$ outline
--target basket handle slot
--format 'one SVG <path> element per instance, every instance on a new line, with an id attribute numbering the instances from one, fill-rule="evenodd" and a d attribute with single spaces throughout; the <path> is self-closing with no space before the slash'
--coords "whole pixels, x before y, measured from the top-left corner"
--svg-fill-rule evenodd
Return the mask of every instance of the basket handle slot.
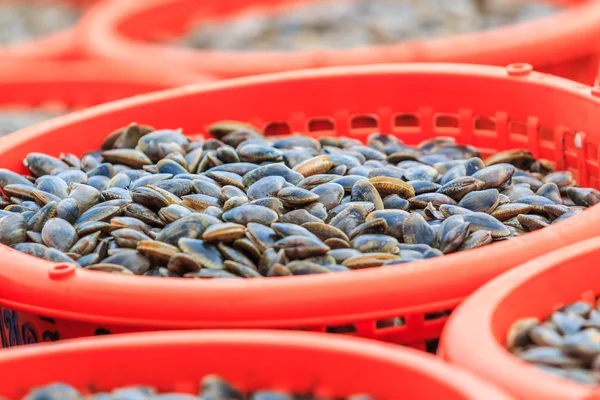
<path id="1" fill-rule="evenodd" d="M 356 325 L 352 323 L 350 324 L 331 326 L 327 326 L 325 331 L 328 333 L 345 334 L 356 334 L 357 332 Z"/>
<path id="2" fill-rule="evenodd" d="M 308 132 L 329 132 L 335 130 L 335 125 L 333 119 L 327 118 L 315 118 L 308 121 Z"/>
<path id="3" fill-rule="evenodd" d="M 393 124 L 395 128 L 418 128 L 420 125 L 420 120 L 418 114 L 408 113 L 403 113 L 401 114 L 397 114 L 393 117 L 394 121 Z"/>
<path id="4" fill-rule="evenodd" d="M 399 316 L 397 317 L 393 317 L 384 319 L 376 320 L 375 323 L 375 329 L 378 330 L 382 330 L 400 327 L 406 325 L 406 318 L 404 317 Z"/>
<path id="5" fill-rule="evenodd" d="M 491 131 L 496 131 L 496 122 L 494 118 L 489 116 L 479 115 L 480 116 L 475 116 L 474 121 L 474 129 L 476 130 Z"/>
<path id="6" fill-rule="evenodd" d="M 274 136 L 287 135 L 291 134 L 291 129 L 288 122 L 271 122 L 265 127 L 264 132 L 265 136 Z"/>
<path id="7" fill-rule="evenodd" d="M 442 319 L 446 319 L 451 313 L 453 309 L 449 309 L 447 310 L 439 311 L 435 312 L 425 313 L 424 316 L 425 321 L 433 321 Z"/>
<path id="8" fill-rule="evenodd" d="M 351 117 L 351 129 L 355 130 L 358 129 L 367 129 L 372 128 L 376 129 L 378 126 L 378 122 L 377 117 L 368 115 L 359 115 Z"/>

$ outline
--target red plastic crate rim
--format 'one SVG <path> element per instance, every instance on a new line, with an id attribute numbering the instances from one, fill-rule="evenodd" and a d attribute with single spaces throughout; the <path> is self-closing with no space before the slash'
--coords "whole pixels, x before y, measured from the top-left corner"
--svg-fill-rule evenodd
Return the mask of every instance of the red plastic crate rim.
<path id="1" fill-rule="evenodd" d="M 410 145 L 438 135 L 455 137 L 458 142 L 475 145 L 488 154 L 509 148 L 526 147 L 536 156 L 553 160 L 559 168 L 571 170 L 581 185 L 599 187 L 598 147 L 600 143 L 600 90 L 532 71 L 529 65 L 515 64 L 505 68 L 467 65 L 408 64 L 301 71 L 180 88 L 103 105 L 49 121 L 0 139 L 0 166 L 25 173 L 22 161 L 27 152 L 41 151 L 56 155 L 63 151 L 78 154 L 98 148 L 108 132 L 135 121 L 163 128 L 183 128 L 187 134 L 204 133 L 208 124 L 223 119 L 245 120 L 265 129 L 266 134 L 299 131 L 314 136 L 339 134 L 364 140 L 373 130 L 397 135 Z M 377 268 L 338 274 L 254 280 L 225 280 L 205 281 L 118 276 L 51 264 L 0 245 L 0 305 L 39 316 L 68 319 L 63 328 L 73 330 L 74 321 L 120 327 L 120 332 L 162 328 L 301 328 L 323 332 L 330 326 L 351 324 L 359 336 L 408 344 L 438 338 L 446 318 L 438 312 L 453 309 L 462 298 L 493 277 L 536 256 L 600 233 L 600 208 L 595 207 L 568 220 L 514 240 L 500 242 L 487 247 L 396 267 Z M 404 318 L 404 326 L 378 329 L 376 320 L 397 317 Z M 456 121 L 452 127 L 438 123 L 449 119 Z M 31 324 L 40 324 L 39 318 L 30 317 Z M 407 114 L 414 123 L 406 126 Z"/>
<path id="2" fill-rule="evenodd" d="M 22 60 L 10 59 L 0 63 L 0 108 L 8 107 L 25 109 L 34 107 L 57 106 L 66 110 L 82 108 L 136 95 L 194 83 L 213 82 L 214 78 L 203 74 L 186 72 L 185 71 L 174 74 L 170 68 L 161 66 L 124 65 L 118 62 L 106 60 L 85 60 L 66 62 L 47 60 Z"/>
<path id="3" fill-rule="evenodd" d="M 591 239 L 563 248 L 533 260 L 496 278 L 479 289 L 461 304 L 450 319 L 442 336 L 439 353 L 445 359 L 454 364 L 465 368 L 484 379 L 494 383 L 521 399 L 569 400 L 573 399 L 600 399 L 600 388 L 585 385 L 548 374 L 516 358 L 503 347 L 509 327 L 520 318 L 535 317 L 543 319 L 562 306 L 578 300 L 593 302 L 600 293 L 600 271 L 597 266 L 600 255 L 600 237 Z"/>
<path id="4" fill-rule="evenodd" d="M 76 42 L 74 33 L 70 30 L 66 30 L 33 40 L 11 46 L 0 47 L 0 59 L 4 60 L 11 59 L 49 59 L 56 60 L 71 57 L 78 55 Z"/>
<path id="5" fill-rule="evenodd" d="M 533 64 L 537 69 L 591 84 L 600 58 L 600 0 L 574 1 L 565 0 L 555 2 L 567 4 L 570 8 L 544 18 L 485 31 L 433 39 L 417 39 L 387 46 L 368 46 L 345 49 L 321 49 L 310 51 L 257 51 L 239 52 L 190 49 L 149 42 L 154 36 L 177 37 L 194 25 L 204 21 L 231 18 L 245 11 L 254 10 L 270 13 L 314 0 L 221 0 L 217 2 L 201 2 L 197 0 L 148 0 L 125 2 L 106 2 L 92 8 L 82 21 L 80 30 L 85 47 L 93 56 L 126 60 L 170 60 L 173 65 L 207 72 L 222 77 L 233 77 L 305 68 L 407 62 L 451 62 L 502 65 L 519 60 Z"/>
<path id="6" fill-rule="evenodd" d="M 56 344 L 4 350 L 0 361 L 3 379 L 0 395 L 16 400 L 22 398 L 30 388 L 58 381 L 68 383 L 82 390 L 107 391 L 119 387 L 136 384 L 150 385 L 162 391 L 175 391 L 198 394 L 200 378 L 215 373 L 225 378 L 242 390 L 272 389 L 307 393 L 313 391 L 323 396 L 343 397 L 366 392 L 379 400 L 407 398 L 419 398 L 457 400 L 479 399 L 494 400 L 510 400 L 509 396 L 453 366 L 445 364 L 429 355 L 412 350 L 359 339 L 343 338 L 311 333 L 256 331 L 202 331 L 119 335 L 103 339 L 84 339 Z"/>

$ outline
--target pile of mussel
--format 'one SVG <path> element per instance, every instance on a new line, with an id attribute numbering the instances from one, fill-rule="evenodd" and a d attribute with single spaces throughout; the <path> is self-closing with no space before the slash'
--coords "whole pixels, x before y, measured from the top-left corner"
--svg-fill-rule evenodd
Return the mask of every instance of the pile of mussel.
<path id="1" fill-rule="evenodd" d="M 301 135 L 266 137 L 255 127 L 241 122 L 221 121 L 211 125 L 206 140 L 191 140 L 179 130 L 160 129 L 134 123 L 109 134 L 99 150 L 80 156 L 61 153 L 58 157 L 30 152 L 23 161 L 31 177 L 0 169 L 0 242 L 19 251 L 51 261 L 74 263 L 85 269 L 124 274 L 198 278 L 254 278 L 327 273 L 407 263 L 480 247 L 496 241 L 511 239 L 561 221 L 599 202 L 600 193 L 594 189 L 578 187 L 570 172 L 554 170 L 550 160 L 536 160 L 529 151 L 518 149 L 497 153 L 484 160 L 477 149 L 443 137 L 429 139 L 412 148 L 393 135 L 371 134 L 366 144 L 346 137 L 324 137 L 317 139 Z"/>
<path id="2" fill-rule="evenodd" d="M 187 393 L 161 393 L 151 386 L 132 386 L 115 389 L 110 393 L 97 393 L 87 396 L 82 395 L 78 390 L 66 384 L 58 383 L 35 389 L 22 400 L 62 399 L 67 400 L 121 400 L 125 398 L 130 399 L 151 400 L 155 399 L 184 400 L 222 399 L 233 400 L 373 400 L 369 395 L 356 395 L 345 398 L 316 397 L 310 394 L 292 394 L 280 391 L 270 390 L 261 390 L 248 394 L 244 393 L 222 378 L 216 375 L 208 375 L 203 378 L 200 387 L 199 395 L 194 395 Z"/>

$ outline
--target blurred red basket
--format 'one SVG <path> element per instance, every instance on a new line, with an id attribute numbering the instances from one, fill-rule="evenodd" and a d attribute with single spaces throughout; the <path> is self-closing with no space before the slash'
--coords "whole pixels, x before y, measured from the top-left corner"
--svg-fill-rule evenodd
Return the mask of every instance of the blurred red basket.
<path id="1" fill-rule="evenodd" d="M 40 109 L 48 109 L 60 112 L 67 112 L 131 96 L 193 83 L 211 81 L 212 79 L 201 74 L 180 72 L 174 75 L 170 69 L 157 67 L 138 68 L 108 61 L 80 61 L 65 63 L 56 61 L 28 60 L 17 60 L 13 60 L 0 63 L 0 109 L 7 108 L 19 110 Z"/>
<path id="2" fill-rule="evenodd" d="M 272 13 L 300 3 L 296 0 L 222 0 L 215 2 L 192 0 L 147 0 L 123 2 L 107 2 L 92 9 L 82 22 L 81 33 L 87 49 L 95 56 L 131 60 L 170 60 L 173 65 L 204 71 L 223 77 L 232 77 L 305 68 L 382 63 L 413 62 L 449 62 L 504 65 L 518 60 L 532 64 L 538 70 L 591 84 L 596 74 L 600 50 L 600 0 L 575 1 L 565 0 L 558 2 L 572 5 L 568 9 L 551 16 L 529 22 L 483 32 L 430 40 L 413 40 L 390 46 L 365 47 L 342 50 L 323 50 L 296 52 L 236 52 L 202 51 L 149 43 L 152 39 L 178 37 L 202 21 L 231 18 L 250 8 Z"/>
<path id="3" fill-rule="evenodd" d="M 0 60 L 2 63 L 13 58 L 42 59 L 59 60 L 78 58 L 83 54 L 78 34 L 76 34 L 76 26 L 49 35 L 34 39 L 25 41 L 21 41 L 7 46 L 0 46 Z M 65 3 L 74 5 L 83 8 L 87 8 L 93 4 L 104 0 L 59 0 Z"/>
<path id="4" fill-rule="evenodd" d="M 22 161 L 28 152 L 41 151 L 56 155 L 63 151 L 78 154 L 98 148 L 108 132 L 135 121 L 161 127 L 182 127 L 187 134 L 203 133 L 211 122 L 226 119 L 245 120 L 262 128 L 267 135 L 300 131 L 312 136 L 344 135 L 364 140 L 374 131 L 397 134 L 409 145 L 437 135 L 452 136 L 459 142 L 478 146 L 486 156 L 502 149 L 526 147 L 536 156 L 552 160 L 558 168 L 570 170 L 582 186 L 599 187 L 600 89 L 533 72 L 529 65 L 515 64 L 507 68 L 440 64 L 409 64 L 397 66 L 379 66 L 323 69 L 241 79 L 202 86 L 186 87 L 104 105 L 38 125 L 0 139 L 0 166 L 25 173 Z M 424 348 L 427 341 L 437 339 L 446 320 L 446 314 L 475 289 L 497 275 L 536 256 L 600 233 L 600 207 L 595 207 L 561 223 L 514 240 L 500 242 L 487 247 L 396 267 L 368 269 L 341 274 L 256 280 L 199 281 L 173 278 L 131 277 L 97 273 L 67 265 L 54 265 L 0 245 L 0 304 L 3 308 L 4 329 L 13 333 L 4 345 L 15 345 L 34 341 L 146 330 L 205 328 L 279 328 L 350 332 L 354 335 Z M 398 317 L 404 322 L 403 326 L 383 327 L 377 321 Z M 24 325 L 37 334 L 24 336 Z"/>
<path id="5" fill-rule="evenodd" d="M 355 394 L 367 393 L 377 400 L 424 399 L 467 400 L 471 399 L 506 400 L 511 398 L 487 384 L 426 354 L 373 342 L 307 333 L 257 331 L 204 331 L 202 332 L 136 334 L 102 339 L 86 339 L 53 345 L 40 345 L 3 351 L 0 363 L 3 379 L 0 395 L 10 400 L 20 400 L 31 388 L 59 381 L 70 384 L 83 391 L 108 391 L 119 387 L 144 384 L 165 392 L 170 391 L 198 394 L 200 379 L 208 374 L 218 374 L 243 391 L 271 389 L 299 393 L 313 392 L 315 395 L 340 398 Z"/>
<path id="6" fill-rule="evenodd" d="M 519 319 L 529 317 L 545 318 L 554 311 L 567 304 L 580 300 L 593 302 L 600 293 L 600 271 L 597 266 L 600 255 L 600 238 L 594 238 L 556 251 L 538 258 L 491 281 L 466 300 L 450 319 L 444 332 L 439 351 L 446 360 L 463 367 L 503 388 L 520 399 L 542 399 L 549 400 L 600 399 L 600 388 L 584 385 L 548 374 L 516 358 L 504 348 L 507 333 L 511 325 Z"/>

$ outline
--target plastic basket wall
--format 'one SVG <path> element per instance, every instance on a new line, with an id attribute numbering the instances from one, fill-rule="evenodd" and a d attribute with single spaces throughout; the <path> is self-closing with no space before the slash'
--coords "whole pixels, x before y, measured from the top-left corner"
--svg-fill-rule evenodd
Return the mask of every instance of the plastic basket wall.
<path id="1" fill-rule="evenodd" d="M 206 71 L 217 76 L 232 77 L 305 68 L 382 63 L 415 62 L 449 62 L 503 65 L 517 61 L 528 62 L 538 70 L 591 84 L 596 74 L 600 50 L 600 0 L 566 1 L 573 6 L 550 17 L 484 32 L 431 40 L 413 40 L 396 45 L 358 48 L 343 50 L 322 50 L 299 52 L 235 52 L 201 51 L 151 44 L 149 40 L 179 37 L 194 24 L 202 21 L 234 17 L 243 10 L 254 9 L 272 13 L 295 4 L 316 0 L 224 0 L 218 1 L 180 0 L 147 0 L 126 2 L 108 2 L 92 9 L 83 23 L 81 33 L 87 49 L 95 56 L 132 60 L 156 60 L 169 59 L 176 65 L 187 68 Z"/>
<path id="2" fill-rule="evenodd" d="M 600 271 L 597 266 L 600 255 L 600 237 L 589 240 L 564 248 L 534 260 L 488 283 L 465 301 L 451 318 L 443 335 L 440 352 L 446 360 L 464 367 L 483 378 L 500 386 L 521 399 L 569 400 L 574 399 L 600 399 L 600 389 L 555 377 L 517 359 L 503 347 L 509 327 L 519 319 L 529 317 L 544 318 L 563 306 L 579 300 L 595 302 L 595 297 L 600 295 Z"/>
<path id="3" fill-rule="evenodd" d="M 107 133 L 135 121 L 160 127 L 182 127 L 187 134 L 204 133 L 208 124 L 223 119 L 246 120 L 264 129 L 267 135 L 300 131 L 312 136 L 345 135 L 363 140 L 373 131 L 396 134 L 409 145 L 439 135 L 455 137 L 458 142 L 477 145 L 486 155 L 509 148 L 526 147 L 536 156 L 553 160 L 558 168 L 572 171 L 581 185 L 599 187 L 600 89 L 533 72 L 528 65 L 512 65 L 507 68 L 437 64 L 414 64 L 410 65 L 322 69 L 235 80 L 203 86 L 191 86 L 113 103 L 37 125 L 0 140 L 0 166 L 24 173 L 23 158 L 28 152 L 41 151 L 56 155 L 63 151 L 78 154 L 98 148 Z M 484 248 L 396 267 L 359 270 L 352 273 L 256 280 L 208 281 L 117 276 L 52 264 L 0 246 L 0 296 L 5 331 L 13 332 L 7 345 L 102 334 L 158 329 L 215 328 L 278 328 L 345 333 L 422 348 L 440 336 L 446 316 L 463 298 L 496 275 L 548 251 L 600 234 L 600 207 L 595 207 L 568 220 L 514 240 L 496 243 Z M 404 326 L 382 328 L 377 321 L 400 317 Z"/>
<path id="4" fill-rule="evenodd" d="M 33 346 L 26 349 L 5 350 L 0 361 L 3 377 L 0 394 L 10 400 L 19 400 L 33 387 L 59 381 L 71 384 L 83 391 L 109 391 L 117 387 L 145 384 L 164 392 L 171 391 L 198 394 L 200 378 L 208 374 L 218 374 L 242 390 L 272 389 L 298 393 L 313 392 L 320 396 L 340 398 L 355 394 L 368 393 L 378 400 L 433 398 L 453 400 L 485 399 L 490 400 L 510 400 L 508 396 L 452 366 L 444 364 L 432 356 L 405 349 L 359 340 L 342 339 L 313 334 L 263 331 L 251 332 L 204 331 L 200 332 L 126 335 L 102 340 L 82 340 L 50 346 Z"/>
<path id="5" fill-rule="evenodd" d="M 75 110 L 143 93 L 161 90 L 187 84 L 212 81 L 210 77 L 194 73 L 181 73 L 173 74 L 170 69 L 158 67 L 137 68 L 107 61 L 81 61 L 65 63 L 54 61 L 13 60 L 0 63 L 0 109 L 7 107 L 19 109 L 43 108 L 48 107 L 61 110 Z"/>

